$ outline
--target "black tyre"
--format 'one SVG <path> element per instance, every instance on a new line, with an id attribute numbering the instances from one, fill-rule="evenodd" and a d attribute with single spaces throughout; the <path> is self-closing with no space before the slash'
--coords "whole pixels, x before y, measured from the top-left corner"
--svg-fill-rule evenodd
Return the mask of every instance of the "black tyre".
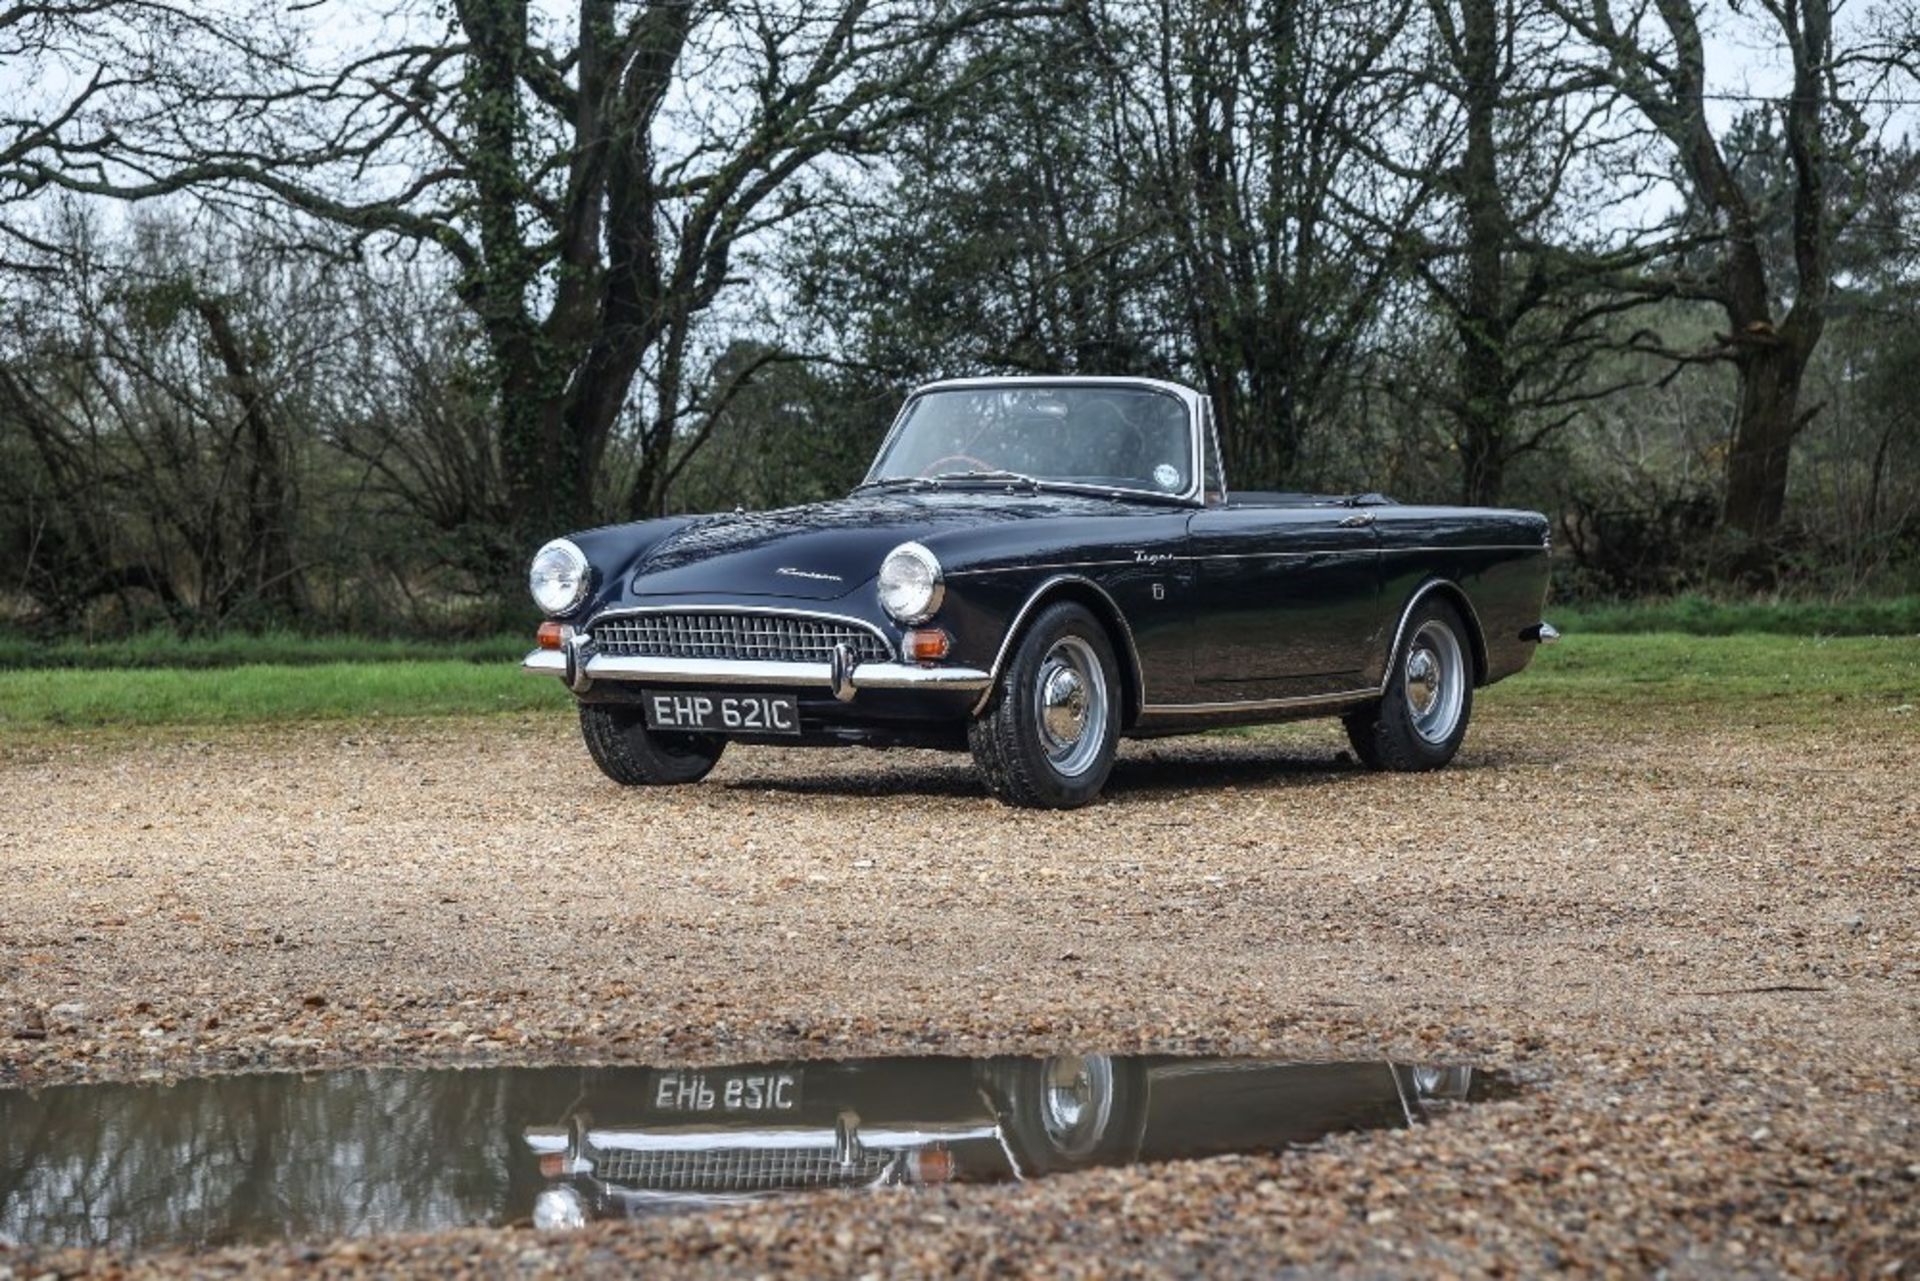
<path id="1" fill-rule="evenodd" d="M 1043 609 L 1019 639 L 993 693 L 988 710 L 969 725 L 969 743 L 977 766 L 994 795 L 1012 804 L 1035 808 L 1075 808 L 1097 798 L 1113 766 L 1122 707 L 1116 656 L 1106 630 L 1094 615 L 1078 604 L 1063 601 Z"/>
<path id="2" fill-rule="evenodd" d="M 590 754 L 605 776 L 622 785 L 669 785 L 693 783 L 705 777 L 719 760 L 726 740 L 713 736 L 654 733 L 647 728 L 640 708 L 584 703 L 579 706 L 582 734 Z"/>
<path id="3" fill-rule="evenodd" d="M 1024 1177 L 1028 1177 L 1127 1162 L 1137 1157 L 1144 1123 L 1145 1094 L 1140 1063 L 1103 1054 L 1053 1056 L 1042 1060 L 996 1061 L 986 1067 L 986 1085 L 998 1098 L 1007 1135 L 1020 1160 Z"/>
<path id="4" fill-rule="evenodd" d="M 1345 725 L 1356 756 L 1369 768 L 1408 772 L 1437 769 L 1452 761 L 1466 735 L 1473 703 L 1474 663 L 1468 630 L 1455 607 L 1445 600 L 1430 598 L 1419 605 L 1407 621 L 1400 648 L 1394 657 L 1383 699 L 1345 717 Z"/>

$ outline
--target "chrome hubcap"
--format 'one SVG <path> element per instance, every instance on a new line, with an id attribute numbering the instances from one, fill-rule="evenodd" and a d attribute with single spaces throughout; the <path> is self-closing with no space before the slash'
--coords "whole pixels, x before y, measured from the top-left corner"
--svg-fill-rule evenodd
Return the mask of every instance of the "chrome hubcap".
<path id="1" fill-rule="evenodd" d="M 1061 1155 L 1071 1157 L 1086 1156 L 1099 1142 L 1107 1128 L 1112 1108 L 1113 1084 L 1111 1059 L 1105 1055 L 1059 1056 L 1048 1059 L 1044 1066 L 1042 1120 L 1049 1140 Z"/>
<path id="2" fill-rule="evenodd" d="M 1053 671 L 1042 692 L 1045 724 L 1049 734 L 1064 743 L 1077 742 L 1084 732 L 1087 706 L 1085 687 L 1073 671 L 1063 668 Z"/>
<path id="3" fill-rule="evenodd" d="M 1051 766 L 1062 775 L 1071 777 L 1085 772 L 1097 758 L 1104 738 L 1108 713 L 1107 688 L 1099 658 L 1085 639 L 1068 635 L 1055 642 L 1041 662 L 1034 688 L 1034 703 L 1041 744 Z"/>
<path id="4" fill-rule="evenodd" d="M 1430 650 L 1423 649 L 1414 651 L 1408 661 L 1406 686 L 1409 701 L 1417 716 L 1428 715 L 1441 696 L 1442 677 L 1437 659 Z"/>
<path id="5" fill-rule="evenodd" d="M 1467 675 L 1462 646 L 1450 627 L 1436 619 L 1423 623 L 1408 647 L 1402 682 L 1413 726 L 1423 739 L 1438 744 L 1450 738 L 1458 726 L 1464 703 Z"/>

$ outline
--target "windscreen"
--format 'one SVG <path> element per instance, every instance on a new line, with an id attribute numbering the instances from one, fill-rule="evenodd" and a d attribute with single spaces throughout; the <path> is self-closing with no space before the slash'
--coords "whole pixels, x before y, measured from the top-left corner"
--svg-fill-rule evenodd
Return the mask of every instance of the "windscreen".
<path id="1" fill-rule="evenodd" d="M 1040 481 L 1180 495 L 1193 489 L 1193 437 L 1187 409 L 1175 395 L 1143 388 L 1027 386 L 936 390 L 916 397 L 869 475 L 868 482 L 897 478 L 958 479 L 973 473 L 1013 473 Z"/>

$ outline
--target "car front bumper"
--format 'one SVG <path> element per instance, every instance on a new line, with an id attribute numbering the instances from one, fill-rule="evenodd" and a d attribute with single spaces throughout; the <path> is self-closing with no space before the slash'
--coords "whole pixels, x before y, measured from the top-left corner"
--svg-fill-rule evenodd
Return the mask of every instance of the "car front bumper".
<path id="1" fill-rule="evenodd" d="M 861 690 L 921 690 L 978 694 L 992 683 L 991 673 L 972 667 L 874 662 L 857 663 L 839 656 L 831 663 L 623 656 L 595 653 L 591 642 L 576 636 L 562 649 L 535 649 L 524 658 L 522 668 L 531 673 L 560 677 L 577 693 L 584 693 L 599 681 L 725 688 L 829 690 L 843 701 L 849 701 Z"/>

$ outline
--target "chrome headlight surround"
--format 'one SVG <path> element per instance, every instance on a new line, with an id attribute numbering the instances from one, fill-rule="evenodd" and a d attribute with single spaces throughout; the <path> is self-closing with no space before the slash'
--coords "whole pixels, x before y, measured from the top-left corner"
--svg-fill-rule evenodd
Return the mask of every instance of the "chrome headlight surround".
<path id="1" fill-rule="evenodd" d="M 931 551 L 917 542 L 908 542 L 895 548 L 882 560 L 877 579 L 878 601 L 887 614 L 899 623 L 913 625 L 925 622 L 937 612 L 944 598 L 944 585 L 940 563 Z"/>
<path id="2" fill-rule="evenodd" d="M 544 613 L 556 617 L 565 616 L 578 608 L 588 594 L 591 583 L 591 570 L 586 557 L 572 541 L 562 538 L 548 542 L 534 555 L 529 570 L 529 588 L 534 600 Z"/>

